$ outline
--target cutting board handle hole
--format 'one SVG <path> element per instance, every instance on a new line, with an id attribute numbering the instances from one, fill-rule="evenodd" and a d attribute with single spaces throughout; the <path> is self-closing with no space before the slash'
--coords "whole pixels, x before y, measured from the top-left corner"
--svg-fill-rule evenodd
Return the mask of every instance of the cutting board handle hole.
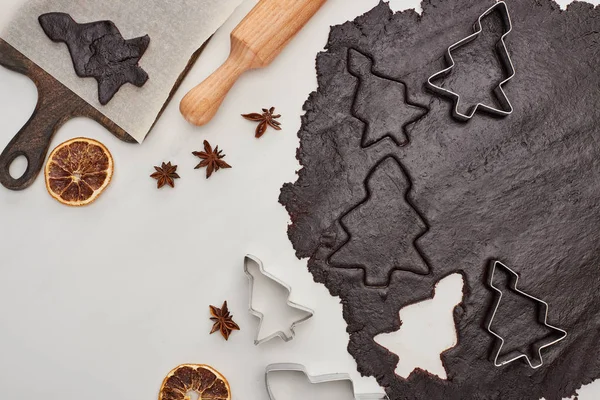
<path id="1" fill-rule="evenodd" d="M 16 180 L 20 178 L 24 175 L 26 171 L 28 166 L 28 161 L 25 155 L 18 155 L 10 164 L 9 169 L 9 173 L 12 178 Z"/>

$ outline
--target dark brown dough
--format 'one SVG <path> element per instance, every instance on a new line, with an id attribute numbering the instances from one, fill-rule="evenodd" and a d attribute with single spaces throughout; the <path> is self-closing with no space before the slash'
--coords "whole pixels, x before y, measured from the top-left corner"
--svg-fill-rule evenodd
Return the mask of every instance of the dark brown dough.
<path id="1" fill-rule="evenodd" d="M 507 36 L 507 46 L 517 74 L 504 88 L 516 111 L 505 119 L 478 112 L 467 124 L 451 118 L 452 101 L 424 90 L 426 79 L 447 66 L 443 56 L 449 46 L 472 33 L 475 20 L 494 2 L 475 0 L 425 0 L 421 17 L 412 10 L 393 14 L 385 2 L 354 21 L 332 28 L 326 51 L 317 56 L 319 88 L 306 102 L 300 137 L 299 159 L 303 167 L 295 184 L 285 184 L 280 199 L 291 215 L 290 238 L 299 257 L 310 257 L 309 268 L 316 281 L 325 284 L 332 294 L 341 298 L 350 336 L 349 350 L 363 374 L 375 377 L 393 399 L 537 399 L 557 400 L 575 394 L 577 388 L 600 377 L 600 137 L 600 8 L 576 1 L 565 12 L 550 0 L 507 0 L 514 30 Z M 329 257 L 349 238 L 339 219 L 366 199 L 365 182 L 375 165 L 391 155 L 400 161 L 412 186 L 407 195 L 429 229 L 414 242 L 432 269 L 427 276 L 404 270 L 394 270 L 388 287 L 365 287 L 363 268 L 341 268 L 329 264 Z M 394 375 L 398 357 L 372 341 L 375 335 L 400 329 L 399 309 L 432 296 L 435 282 L 456 271 L 465 278 L 464 301 L 454 311 L 459 344 L 441 355 L 449 378 L 445 381 L 417 369 L 407 380 Z M 520 274 L 519 289 L 550 303 L 548 322 L 569 332 L 568 338 L 542 351 L 545 365 L 535 370 L 519 360 L 501 368 L 493 365 L 494 338 L 486 329 L 495 295 L 488 285 L 490 260 L 499 259 Z M 409 98 L 416 104 L 428 104 L 429 113 L 407 128 L 409 143 L 401 148 L 388 136 L 363 149 L 364 121 L 356 113 L 355 102 L 370 101 L 363 106 L 397 114 L 404 105 L 386 101 L 387 96 L 356 97 L 358 79 L 348 69 L 348 55 L 351 48 L 373 59 L 374 75 L 407 84 Z M 443 84 L 460 93 L 463 107 L 481 101 L 494 105 L 491 90 L 503 77 L 503 71 L 494 68 L 493 36 L 483 34 L 481 39 L 452 54 L 457 66 Z M 526 351 L 548 332 L 536 319 L 532 303 L 508 295 L 495 320 L 508 335 L 508 345 Z M 408 226 L 378 239 L 396 242 L 400 236 L 415 238 L 415 226 Z M 403 121 L 390 118 L 386 128 L 401 134 Z M 390 210 L 379 204 L 377 220 L 384 220 Z M 396 254 L 384 253 L 378 261 L 392 263 Z M 499 19 L 491 15 L 485 23 L 498 27 Z M 363 247 L 377 244 L 365 241 Z"/>
<path id="2" fill-rule="evenodd" d="M 150 39 L 148 35 L 128 40 L 124 39 L 113 22 L 109 21 L 102 21 L 83 24 L 76 23 L 67 13 L 49 13 L 40 16 L 39 21 L 44 31 L 52 41 L 66 43 L 70 52 L 77 75 L 81 77 L 93 77 L 98 81 L 99 100 L 102 105 L 106 105 L 124 84 L 130 83 L 138 87 L 143 86 L 148 79 L 148 74 L 137 64 L 149 45 Z"/>

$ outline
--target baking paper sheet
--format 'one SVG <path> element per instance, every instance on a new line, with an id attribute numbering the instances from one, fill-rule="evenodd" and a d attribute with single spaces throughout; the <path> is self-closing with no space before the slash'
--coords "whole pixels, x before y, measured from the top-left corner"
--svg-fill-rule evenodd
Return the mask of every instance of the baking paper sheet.
<path id="1" fill-rule="evenodd" d="M 178 77 L 185 68 L 193 53 L 225 22 L 242 0 L 56 0 L 31 0 L 17 12 L 16 16 L 0 36 L 30 59 L 97 109 L 126 131 L 140 143 L 147 135 Z M 50 12 L 62 12 L 70 14 L 77 23 L 84 23 L 105 20 L 112 20 L 126 40 L 148 34 L 151 42 L 139 64 L 148 74 L 150 78 L 143 87 L 139 88 L 126 83 L 108 104 L 103 106 L 99 103 L 97 84 L 95 78 L 81 78 L 76 75 L 68 49 L 64 43 L 54 43 L 45 34 L 38 21 L 38 16 Z"/>

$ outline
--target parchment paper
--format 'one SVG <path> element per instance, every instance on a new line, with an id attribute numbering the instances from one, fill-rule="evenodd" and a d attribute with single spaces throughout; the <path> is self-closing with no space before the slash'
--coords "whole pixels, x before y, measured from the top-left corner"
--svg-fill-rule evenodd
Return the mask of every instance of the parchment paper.
<path id="1" fill-rule="evenodd" d="M 1 36 L 9 43 L 125 130 L 140 143 L 146 137 L 177 79 L 186 66 L 192 55 L 227 19 L 242 0 L 107 0 L 103 1 L 63 0 L 31 0 L 20 10 Z M 130 84 L 123 85 L 113 99 L 104 107 L 99 103 L 96 79 L 90 78 L 81 78 L 76 75 L 66 44 L 52 42 L 44 33 L 38 21 L 40 15 L 49 12 L 64 12 L 70 14 L 78 24 L 108 19 L 114 22 L 126 40 L 148 34 L 151 40 L 150 45 L 139 64 L 151 77 L 142 88 L 138 88 Z"/>

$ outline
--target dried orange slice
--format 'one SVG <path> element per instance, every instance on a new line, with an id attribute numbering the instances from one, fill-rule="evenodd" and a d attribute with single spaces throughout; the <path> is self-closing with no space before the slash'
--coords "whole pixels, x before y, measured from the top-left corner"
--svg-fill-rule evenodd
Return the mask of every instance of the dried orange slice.
<path id="1" fill-rule="evenodd" d="M 92 203 L 104 190 L 111 181 L 114 165 L 112 156 L 104 145 L 94 140 L 85 138 L 75 138 L 59 145 L 51 153 L 45 168 L 45 174 L 46 186 L 50 195 L 61 203 L 72 206 L 82 206 Z"/>
<path id="2" fill-rule="evenodd" d="M 199 396 L 197 400 L 231 400 L 231 391 L 228 381 L 217 371 L 208 365 L 188 364 L 183 364 L 172 370 L 163 381 L 159 396 L 159 400 L 189 400 L 194 392 Z"/>

